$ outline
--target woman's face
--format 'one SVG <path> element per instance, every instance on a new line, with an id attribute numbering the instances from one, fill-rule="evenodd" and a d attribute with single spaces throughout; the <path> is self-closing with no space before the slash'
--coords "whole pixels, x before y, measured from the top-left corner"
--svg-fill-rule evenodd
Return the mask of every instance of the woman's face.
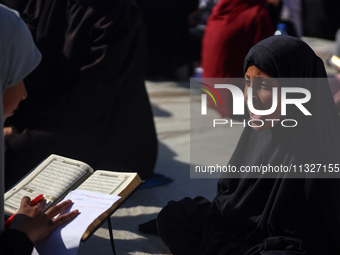
<path id="1" fill-rule="evenodd" d="M 255 66 L 251 64 L 248 68 L 245 74 L 245 88 L 244 92 L 245 100 L 250 117 L 251 123 L 252 128 L 257 131 L 262 131 L 271 128 L 276 125 L 279 121 L 281 117 L 281 98 L 279 86 L 278 82 L 274 79 Z M 251 86 L 252 90 L 252 99 L 253 105 L 256 110 L 267 110 L 272 107 L 273 95 L 273 87 L 277 87 L 278 91 L 277 96 L 278 97 L 276 110 L 271 114 L 262 116 L 254 114 L 249 110 L 248 101 L 248 90 Z M 277 119 L 274 122 L 273 119 Z"/>

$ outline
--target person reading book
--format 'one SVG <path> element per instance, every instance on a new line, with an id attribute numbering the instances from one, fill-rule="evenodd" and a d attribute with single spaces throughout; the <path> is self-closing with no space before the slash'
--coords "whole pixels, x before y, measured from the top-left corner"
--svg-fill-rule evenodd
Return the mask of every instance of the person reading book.
<path id="1" fill-rule="evenodd" d="M 103 196 L 108 196 L 103 200 L 112 200 L 113 196 L 119 198 L 107 207 L 99 206 L 98 214 L 94 221 L 89 221 L 89 223 L 83 224 L 85 228 L 81 232 L 81 239 L 85 241 L 120 205 L 142 182 L 142 181 L 137 173 L 115 171 L 109 170 L 94 170 L 91 166 L 84 162 L 54 154 L 52 154 L 38 165 L 19 182 L 8 190 L 4 196 L 4 208 L 5 214 L 10 215 L 16 214 L 19 210 L 21 198 L 27 196 L 34 200 L 42 194 L 46 200 L 44 210 L 48 210 L 61 201 L 67 198 L 71 198 L 74 203 L 71 208 L 78 208 L 79 204 L 77 204 L 78 200 L 71 194 L 80 193 L 91 193 L 91 196 L 86 196 L 80 200 L 88 205 L 94 202 L 98 206 L 101 202 Z M 80 215 L 75 221 L 80 220 L 86 213 L 85 207 L 81 206 Z"/>
<path id="2" fill-rule="evenodd" d="M 8 117 L 13 114 L 14 110 L 18 107 L 20 101 L 27 97 L 25 86 L 22 79 L 35 68 L 40 61 L 41 56 L 34 44 L 30 33 L 25 24 L 14 11 L 0 5 L 0 85 L 1 89 L 0 93 L 0 122 L 2 123 Z M 31 254 L 33 248 L 33 244 L 41 240 L 50 234 L 54 229 L 72 219 L 79 213 L 75 210 L 57 218 L 53 217 L 62 212 L 72 204 L 70 200 L 53 207 L 43 214 L 43 206 L 44 200 L 40 201 L 33 207 L 29 206 L 31 201 L 29 197 L 24 197 L 21 201 L 21 205 L 8 230 L 4 232 L 4 209 L 3 205 L 4 191 L 4 158 L 3 127 L 0 127 L 0 198 L 1 202 L 0 217 L 0 254 Z"/>

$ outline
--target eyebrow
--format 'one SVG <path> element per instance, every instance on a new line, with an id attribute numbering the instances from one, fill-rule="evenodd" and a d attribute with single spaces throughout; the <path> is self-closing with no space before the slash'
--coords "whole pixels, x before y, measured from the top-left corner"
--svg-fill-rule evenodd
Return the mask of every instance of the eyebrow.
<path id="1" fill-rule="evenodd" d="M 259 75 L 252 78 L 260 79 L 258 78 L 263 79 L 273 79 L 273 77 L 267 76 L 263 77 L 262 75 Z M 250 78 L 250 76 L 246 74 L 245 73 L 245 78 Z"/>

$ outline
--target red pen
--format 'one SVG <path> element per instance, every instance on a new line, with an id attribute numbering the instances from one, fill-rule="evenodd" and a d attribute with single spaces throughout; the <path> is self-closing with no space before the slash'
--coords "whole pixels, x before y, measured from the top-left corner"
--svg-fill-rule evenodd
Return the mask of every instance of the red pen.
<path id="1" fill-rule="evenodd" d="M 14 214 L 8 218 L 5 223 L 5 230 L 7 230 L 8 229 L 10 225 L 13 220 L 13 219 L 16 214 Z M 43 194 L 39 195 L 31 201 L 31 206 L 33 206 L 41 200 L 43 199 Z"/>

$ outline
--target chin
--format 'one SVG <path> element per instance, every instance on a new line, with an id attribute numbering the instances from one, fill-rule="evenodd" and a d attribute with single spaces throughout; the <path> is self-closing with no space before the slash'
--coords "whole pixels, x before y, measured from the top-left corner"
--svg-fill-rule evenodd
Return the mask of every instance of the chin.
<path id="1" fill-rule="evenodd" d="M 272 127 L 267 127 L 261 126 L 263 127 L 257 126 L 253 126 L 252 129 L 256 131 L 260 131 L 258 132 L 266 130 L 271 128 Z"/>
<path id="2" fill-rule="evenodd" d="M 276 120 L 275 122 L 264 120 L 263 125 L 259 124 L 259 121 L 253 120 L 252 120 L 249 125 L 250 125 L 252 129 L 253 127 L 253 130 L 258 131 L 262 131 L 270 129 L 276 126 L 278 123 Z"/>
<path id="3" fill-rule="evenodd" d="M 273 127 L 265 125 L 261 126 L 257 126 L 256 124 L 252 123 L 250 124 L 253 126 L 251 126 L 253 130 L 258 131 L 263 131 L 271 128 Z"/>
<path id="4" fill-rule="evenodd" d="M 8 114 L 4 113 L 3 117 L 4 121 L 8 118 L 14 115 L 14 113 L 6 113 Z"/>

